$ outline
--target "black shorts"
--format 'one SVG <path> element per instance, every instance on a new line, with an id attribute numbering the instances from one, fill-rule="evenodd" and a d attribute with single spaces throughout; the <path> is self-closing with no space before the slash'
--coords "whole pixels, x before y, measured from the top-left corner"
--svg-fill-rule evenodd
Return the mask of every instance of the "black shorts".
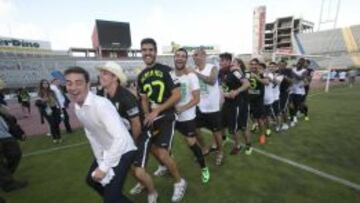
<path id="1" fill-rule="evenodd" d="M 250 101 L 250 113 L 254 119 L 259 119 L 264 118 L 265 114 L 264 104 L 263 103 L 263 99 L 261 98 L 262 99 Z"/>
<path id="2" fill-rule="evenodd" d="M 304 103 L 305 99 L 305 95 L 295 94 L 291 94 L 290 96 L 290 100 L 293 104 L 294 106 L 299 107 Z"/>
<path id="3" fill-rule="evenodd" d="M 310 86 L 309 85 L 305 85 L 304 87 L 305 91 L 304 100 L 305 101 L 307 97 L 310 90 Z"/>
<path id="4" fill-rule="evenodd" d="M 196 127 L 199 128 L 205 127 L 213 132 L 217 132 L 222 130 L 222 118 L 221 113 L 220 111 L 209 113 L 205 113 L 199 112 L 201 111 L 197 109 L 196 116 Z"/>
<path id="5" fill-rule="evenodd" d="M 28 101 L 21 101 L 21 105 L 24 107 L 30 108 L 30 102 Z"/>
<path id="6" fill-rule="evenodd" d="M 280 93 L 280 110 L 282 113 L 286 113 L 288 109 L 289 97 L 289 93 L 286 92 L 282 93 L 284 92 Z"/>
<path id="7" fill-rule="evenodd" d="M 248 125 L 249 109 L 249 105 L 247 101 L 244 101 L 240 103 L 239 108 L 239 114 L 238 125 L 240 130 L 244 131 L 246 130 Z"/>
<path id="8" fill-rule="evenodd" d="M 195 137 L 196 133 L 196 121 L 194 118 L 193 120 L 183 121 L 176 121 L 175 129 L 179 131 L 180 133 L 186 137 Z"/>
<path id="9" fill-rule="evenodd" d="M 273 109 L 272 104 L 268 104 L 270 105 L 264 105 L 265 115 L 265 116 L 269 117 L 273 117 L 274 116 L 274 112 Z"/>
<path id="10" fill-rule="evenodd" d="M 222 112 L 223 116 L 223 126 L 228 129 L 229 133 L 233 134 L 233 133 L 238 131 L 239 130 L 245 130 L 247 126 L 248 114 L 248 106 L 247 102 L 241 102 L 241 103 L 237 105 L 231 104 L 225 102 L 223 106 Z"/>
<path id="11" fill-rule="evenodd" d="M 146 131 L 142 132 L 136 141 L 137 151 L 135 157 L 135 159 L 133 165 L 137 167 L 145 168 L 148 158 L 149 153 L 151 148 L 151 135 L 150 131 Z"/>
<path id="12" fill-rule="evenodd" d="M 152 136 L 151 141 L 152 139 L 152 144 L 156 145 L 158 147 L 167 148 L 170 152 L 171 148 L 174 134 L 175 122 L 175 115 L 167 115 L 155 121 L 150 129 Z"/>
<path id="13" fill-rule="evenodd" d="M 279 116 L 280 110 L 280 102 L 281 101 L 277 100 L 273 102 L 272 106 L 273 112 L 275 116 Z"/>

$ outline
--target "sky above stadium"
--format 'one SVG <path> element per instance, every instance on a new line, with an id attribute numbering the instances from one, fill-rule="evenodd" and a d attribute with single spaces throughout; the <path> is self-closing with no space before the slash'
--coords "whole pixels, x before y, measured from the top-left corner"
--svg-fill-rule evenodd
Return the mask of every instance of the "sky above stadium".
<path id="1" fill-rule="evenodd" d="M 255 7 L 265 4 L 267 11 L 266 22 L 273 22 L 277 17 L 290 16 L 301 17 L 315 23 L 315 31 L 317 29 L 321 4 L 321 0 L 209 0 L 101 0 L 90 0 L 86 1 L 74 0 L 51 1 L 47 0 L 0 0 L 0 36 L 42 40 L 50 41 L 53 49 L 66 50 L 70 47 L 91 47 L 91 36 L 96 19 L 130 22 L 133 48 L 139 48 L 139 41 L 145 37 L 152 37 L 158 42 L 160 50 L 164 46 L 169 46 L 172 41 L 183 46 L 216 45 L 220 46 L 221 51 L 229 51 L 235 53 L 250 53 L 252 48 L 252 14 Z M 338 20 L 338 27 L 360 24 L 360 12 L 358 11 L 360 4 L 358 0 L 342 0 Z M 335 12 L 326 13 L 323 16 L 333 16 Z M 333 0 L 333 8 L 337 0 Z"/>

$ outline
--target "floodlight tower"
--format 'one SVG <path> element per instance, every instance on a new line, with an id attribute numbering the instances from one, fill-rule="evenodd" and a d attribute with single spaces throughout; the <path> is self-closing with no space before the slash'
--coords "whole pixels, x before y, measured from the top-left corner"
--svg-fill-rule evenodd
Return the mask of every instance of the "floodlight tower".
<path id="1" fill-rule="evenodd" d="M 332 25 L 332 28 L 335 29 L 337 24 L 337 22 L 340 6 L 341 0 L 322 0 L 321 3 L 320 15 L 319 18 L 318 31 L 320 30 L 322 25 L 326 24 L 328 25 Z M 325 15 L 324 16 L 324 11 L 327 14 Z M 336 5 L 336 7 L 333 6 Z M 335 9 L 335 14 L 334 12 Z"/>

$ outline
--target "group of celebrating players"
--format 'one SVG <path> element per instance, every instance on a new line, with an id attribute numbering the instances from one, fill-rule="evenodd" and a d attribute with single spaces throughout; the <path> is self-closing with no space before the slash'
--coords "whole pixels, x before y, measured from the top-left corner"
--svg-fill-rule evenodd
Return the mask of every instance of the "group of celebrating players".
<path id="1" fill-rule="evenodd" d="M 273 129 L 277 132 L 286 130 L 296 124 L 299 111 L 305 115 L 305 120 L 309 120 L 307 113 L 308 109 L 305 102 L 312 73 L 308 67 L 309 61 L 301 58 L 294 67 L 288 69 L 286 61 L 270 62 L 268 65 L 255 58 L 251 59 L 247 68 L 242 60 L 227 53 L 220 54 L 220 68 L 206 62 L 206 52 L 202 49 L 195 50 L 192 55 L 195 67 L 187 67 L 188 53 L 183 47 L 175 51 L 174 60 L 175 69 L 156 61 L 157 47 L 156 41 L 150 38 L 146 38 L 141 41 L 141 52 L 145 67 L 138 76 L 136 83 L 136 93 L 123 86 L 126 82 L 126 76 L 121 68 L 117 63 L 109 62 L 99 68 L 99 77 L 102 90 L 97 93 L 108 98 L 115 107 L 136 144 L 137 150 L 133 166 L 134 175 L 138 182 L 131 190 L 131 194 L 138 194 L 144 190 L 148 191 L 148 202 L 157 202 L 158 195 L 151 176 L 146 169 L 146 163 L 150 152 L 155 157 L 159 164 L 159 168 L 154 172 L 155 177 L 169 173 L 174 179 L 174 190 L 172 198 L 173 203 L 181 201 L 187 189 L 187 182 L 180 172 L 172 155 L 172 144 L 175 130 L 183 135 L 199 166 L 201 181 L 205 184 L 210 181 L 210 172 L 204 157 L 211 152 L 216 152 L 216 165 L 221 166 L 224 162 L 224 142 L 230 139 L 226 135 L 226 129 L 232 137 L 234 143 L 230 155 L 237 155 L 241 150 L 242 146 L 239 140 L 239 132 L 243 136 L 245 145 L 244 150 L 246 155 L 251 155 L 253 138 L 257 127 L 259 144 L 265 144 L 267 137 L 271 135 Z M 210 130 L 213 136 L 213 145 L 206 145 L 203 136 L 203 128 Z M 95 183 L 90 180 L 90 185 Z"/>

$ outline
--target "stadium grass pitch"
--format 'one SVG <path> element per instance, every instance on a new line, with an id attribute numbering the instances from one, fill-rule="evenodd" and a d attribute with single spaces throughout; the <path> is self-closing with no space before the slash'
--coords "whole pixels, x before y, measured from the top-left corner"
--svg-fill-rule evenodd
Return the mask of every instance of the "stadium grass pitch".
<path id="1" fill-rule="evenodd" d="M 199 166 L 194 162 L 194 157 L 186 145 L 181 135 L 177 134 L 175 139 L 173 153 L 181 173 L 188 180 L 189 186 L 182 202 L 191 203 L 205 202 L 209 203 L 266 202 L 360 202 L 360 191 L 342 184 L 267 157 L 255 152 L 248 156 L 242 151 L 238 156 L 230 156 L 231 144 L 225 145 L 226 155 L 224 166 L 216 166 L 214 153 L 207 156 L 206 160 L 211 172 L 211 181 L 207 184 L 201 183 Z M 267 141 L 267 145 L 261 146 L 254 144 L 255 148 L 262 150 L 347 180 L 360 185 L 360 130 L 359 126 L 360 116 L 360 85 L 353 88 L 340 88 L 332 89 L 330 93 L 315 94 L 308 99 L 310 122 L 301 120 L 296 127 L 279 134 L 274 133 Z M 85 183 L 85 176 L 92 160 L 91 150 L 81 129 L 72 134 L 64 136 L 64 144 L 54 145 L 49 137 L 41 136 L 28 139 L 22 146 L 24 157 L 15 176 L 20 179 L 29 179 L 29 186 L 25 189 L 9 193 L 0 192 L 0 196 L 12 203 L 97 203 L 102 201 Z M 173 187 L 171 176 L 164 177 L 154 177 L 155 185 L 159 193 L 159 202 L 170 203 Z M 127 195 L 136 203 L 146 202 L 146 192 L 136 196 Z M 129 174 L 125 188 L 126 194 L 135 183 L 134 178 Z M 157 164 L 152 157 L 149 162 L 149 171 L 153 172 L 157 168 Z M 206 139 L 210 142 L 212 136 L 208 135 Z M 258 136 L 253 136 L 255 144 Z"/>

